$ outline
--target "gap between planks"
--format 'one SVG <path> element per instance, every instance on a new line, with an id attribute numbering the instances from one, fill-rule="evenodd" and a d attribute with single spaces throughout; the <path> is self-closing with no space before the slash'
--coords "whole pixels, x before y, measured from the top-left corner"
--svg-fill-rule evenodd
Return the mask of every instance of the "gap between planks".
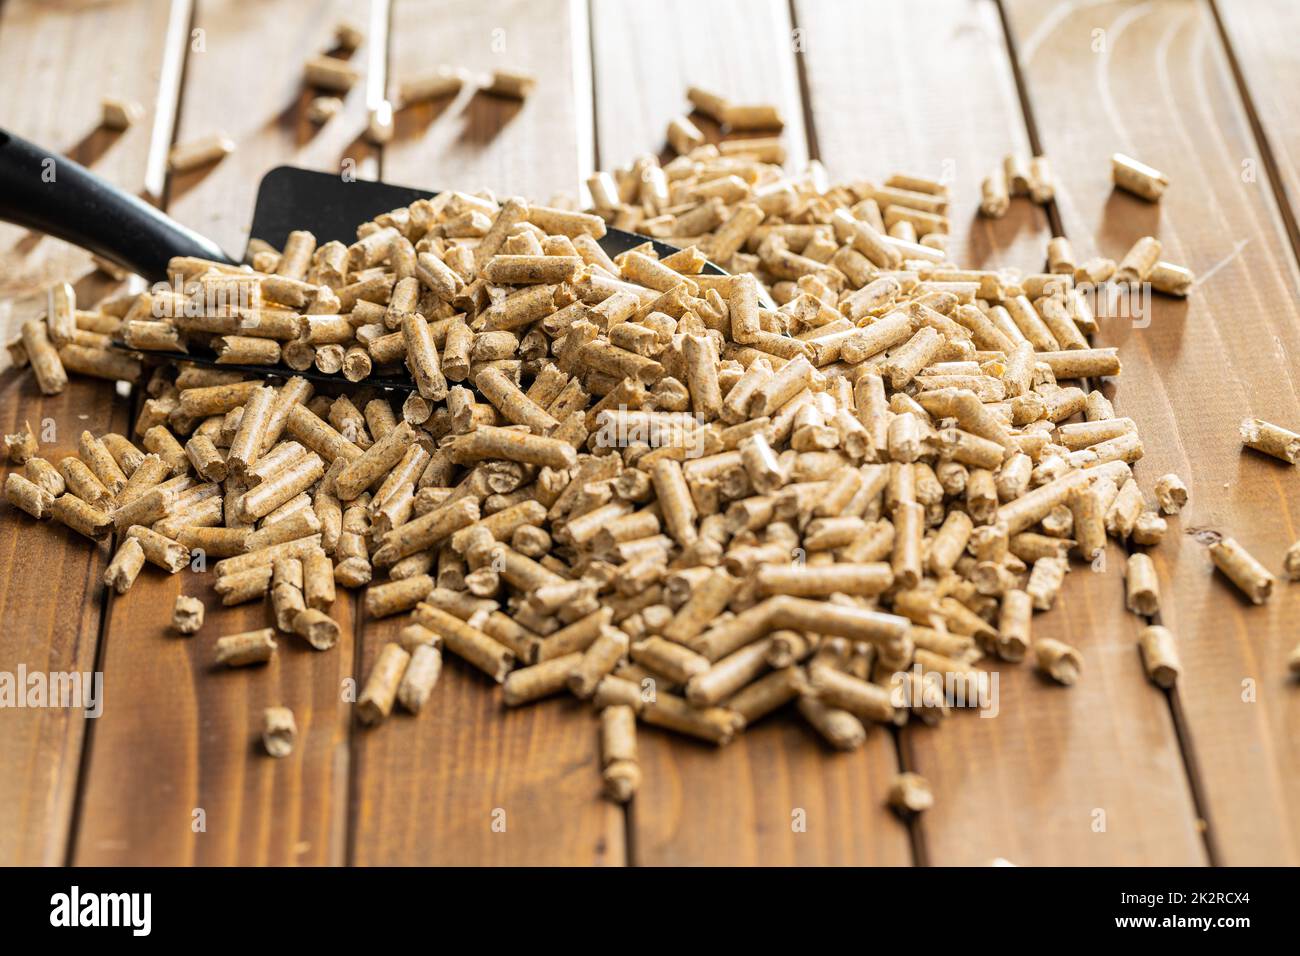
<path id="1" fill-rule="evenodd" d="M 1205 0 L 1228 65 L 1254 140 L 1258 148 L 1265 171 L 1296 262 L 1300 266 L 1300 224 L 1286 191 L 1285 183 L 1275 150 L 1264 128 L 1263 120 L 1231 39 L 1231 35 L 1219 10 L 1220 0 Z M 1278 2 L 1294 2 L 1294 0 L 1278 0 Z"/>

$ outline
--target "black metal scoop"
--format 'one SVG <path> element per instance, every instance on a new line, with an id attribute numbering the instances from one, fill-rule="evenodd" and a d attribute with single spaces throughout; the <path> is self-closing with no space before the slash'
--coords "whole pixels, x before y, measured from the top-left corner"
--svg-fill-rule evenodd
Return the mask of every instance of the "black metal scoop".
<path id="1" fill-rule="evenodd" d="M 151 205 L 115 187 L 76 162 L 0 129 L 0 218 L 52 235 L 88 250 L 153 282 L 167 280 L 167 263 L 173 256 L 194 256 L 234 265 L 242 261 L 225 253 L 210 240 L 180 224 Z M 366 180 L 345 180 L 338 175 L 281 165 L 265 173 L 259 185 L 250 236 L 282 249 L 290 231 L 304 229 L 312 232 L 321 243 L 336 240 L 349 244 L 355 240 L 357 225 L 385 212 L 437 194 L 433 191 Z M 352 384 L 339 374 L 292 370 L 286 366 L 218 365 L 210 355 L 173 352 L 148 352 L 151 357 L 183 361 L 261 376 L 296 376 L 347 386 L 373 386 L 411 390 L 415 385 L 407 378 L 372 376 Z M 599 244 L 612 257 L 649 241 L 662 257 L 676 252 L 678 248 L 653 238 L 609 228 Z M 704 272 L 721 276 L 725 271 L 709 262 Z"/>

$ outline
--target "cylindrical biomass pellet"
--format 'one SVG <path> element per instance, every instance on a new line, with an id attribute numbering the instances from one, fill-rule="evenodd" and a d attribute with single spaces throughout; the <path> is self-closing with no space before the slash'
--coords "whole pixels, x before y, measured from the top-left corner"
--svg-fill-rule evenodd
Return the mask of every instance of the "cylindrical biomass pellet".
<path id="1" fill-rule="evenodd" d="M 112 587 L 119 594 L 124 594 L 133 584 L 145 562 L 145 554 L 138 540 L 134 538 L 127 538 L 121 544 L 104 572 L 103 579 L 105 586 Z"/>
<path id="2" fill-rule="evenodd" d="M 5 496 L 7 501 L 37 519 L 48 517 L 52 514 L 55 495 L 16 472 L 10 472 L 5 479 Z"/>
<path id="3" fill-rule="evenodd" d="M 629 636 L 617 628 L 603 625 L 598 636 L 587 648 L 569 674 L 567 679 L 568 687 L 574 695 L 582 699 L 591 697 L 601 680 L 612 672 L 627 655 L 629 648 Z"/>
<path id="4" fill-rule="evenodd" d="M 1176 643 L 1172 632 L 1160 625 L 1149 625 L 1139 632 L 1139 647 L 1146 672 L 1152 682 L 1165 689 L 1173 687 L 1181 673 L 1181 665 Z"/>
<path id="5" fill-rule="evenodd" d="M 1126 603 L 1129 610 L 1136 614 L 1151 616 L 1159 613 L 1159 582 L 1154 564 L 1149 555 L 1138 551 L 1128 557 L 1126 565 Z"/>
<path id="6" fill-rule="evenodd" d="M 601 746 L 603 774 L 606 792 L 613 800 L 622 803 L 628 802 L 639 787 L 641 776 L 637 753 L 636 736 L 636 713 L 632 707 L 624 705 L 611 705 L 601 711 Z"/>
<path id="7" fill-rule="evenodd" d="M 505 679 L 503 687 L 503 702 L 508 706 L 516 706 L 546 697 L 564 690 L 570 675 L 583 659 L 582 653 L 571 653 L 512 671 Z"/>
<path id="8" fill-rule="evenodd" d="M 1275 580 L 1272 574 L 1234 539 L 1225 538 L 1210 546 L 1210 555 L 1214 565 L 1256 605 L 1264 604 L 1271 595 Z"/>
<path id="9" fill-rule="evenodd" d="M 273 628 L 266 628 L 222 637 L 216 643 L 216 663 L 234 667 L 266 662 L 270 659 L 276 648 Z"/>
<path id="10" fill-rule="evenodd" d="M 205 606 L 200 598 L 181 594 L 176 597 L 173 608 L 171 625 L 173 629 L 182 634 L 191 635 L 200 630 L 203 624 L 205 615 Z"/>
<path id="11" fill-rule="evenodd" d="M 267 752 L 271 757 L 282 758 L 288 756 L 292 751 L 296 737 L 297 729 L 293 713 L 289 708 L 280 706 L 265 708 L 263 716 L 262 742 Z"/>
<path id="12" fill-rule="evenodd" d="M 1158 202 L 1168 185 L 1168 178 L 1158 170 L 1122 153 L 1114 153 L 1111 158 L 1112 180 L 1117 187 L 1152 202 Z"/>
<path id="13" fill-rule="evenodd" d="M 1246 419 L 1241 422 L 1240 430 L 1241 440 L 1244 445 L 1291 464 L 1300 463 L 1300 434 L 1259 419 Z"/>
<path id="14" fill-rule="evenodd" d="M 866 740 L 866 729 L 859 718 L 847 710 L 828 705 L 811 694 L 801 694 L 798 700 L 797 709 L 813 728 L 832 746 L 840 750 L 849 751 L 859 748 Z"/>
<path id="15" fill-rule="evenodd" d="M 411 657 L 398 643 L 390 642 L 384 645 L 370 672 L 363 690 L 357 701 L 356 708 L 357 717 L 363 724 L 372 725 L 385 719 L 390 713 L 401 682 Z"/>

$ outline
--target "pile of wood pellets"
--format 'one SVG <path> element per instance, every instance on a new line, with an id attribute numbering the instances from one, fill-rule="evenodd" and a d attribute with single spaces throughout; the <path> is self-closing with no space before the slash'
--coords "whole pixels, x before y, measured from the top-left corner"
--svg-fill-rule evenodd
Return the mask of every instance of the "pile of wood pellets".
<path id="1" fill-rule="evenodd" d="M 861 746 L 870 724 L 940 723 L 951 711 L 951 679 L 978 676 L 981 659 L 1031 663 L 1064 685 L 1079 681 L 1085 663 L 1077 647 L 1034 634 L 1032 615 L 1051 608 L 1073 559 L 1096 562 L 1111 537 L 1129 545 L 1127 602 L 1140 615 L 1159 610 L 1158 581 L 1147 553 L 1188 498 L 1183 481 L 1166 474 L 1144 492 L 1131 472 L 1144 450 L 1135 425 L 1089 384 L 1121 373 L 1117 351 L 1088 345 L 1097 324 L 1079 283 L 1135 284 L 1178 273 L 1148 236 L 1121 259 L 1076 264 L 1066 239 L 1051 240 L 1045 272 L 961 268 L 949 260 L 949 188 L 913 174 L 832 186 L 818 164 L 791 174 L 775 137 L 708 144 L 687 116 L 669 126 L 678 157 L 663 165 L 649 156 L 590 179 L 591 212 L 482 193 L 447 192 L 362 222 L 351 245 L 294 232 L 282 250 L 256 245 L 247 267 L 175 258 L 170 285 L 78 307 L 68 284 L 50 289 L 45 319 L 28 321 L 10 351 L 48 395 L 63 389 L 67 371 L 133 383 L 144 391 L 132 435 L 82 433 L 78 455 L 46 462 L 31 431 L 7 437 L 6 499 L 36 519 L 53 518 L 96 542 L 115 541 L 104 582 L 124 594 L 147 562 L 175 574 L 208 557 L 222 604 L 266 601 L 267 628 L 211 637 L 214 660 L 238 668 L 268 661 L 286 639 L 326 652 L 337 642 L 336 587 L 365 589 L 365 616 L 410 615 L 398 639 L 382 648 L 354 707 L 365 725 L 426 706 L 448 651 L 502 686 L 509 707 L 569 691 L 600 712 L 606 790 L 622 802 L 637 790 L 636 720 L 719 745 L 789 704 L 835 749 Z M 1267 600 L 1274 577 L 1230 538 L 1213 546 L 1214 563 L 1255 602 Z M 1142 629 L 1139 655 L 1153 681 L 1168 688 L 1180 672 L 1175 638 L 1163 626 Z M 1009 161 L 984 196 L 1051 196 L 1046 164 Z M 692 90 L 695 108 L 747 129 L 779 125 L 779 115 Z M 599 245 L 608 224 L 661 238 L 680 250 L 661 256 L 650 242 L 611 258 Z M 1294 463 L 1300 436 L 1256 421 L 1246 442 Z M 294 746 L 291 707 L 267 711 L 266 750 L 281 757 Z M 907 774 L 894 783 L 889 800 L 910 812 L 929 805 L 925 781 Z M 192 594 L 176 600 L 174 630 L 203 634 L 204 603 Z M 214 353 L 217 365 L 147 364 L 149 351 Z M 413 381 L 403 401 L 367 382 L 377 376 Z M 317 387 L 294 370 L 333 374 L 340 385 Z M 251 377 L 221 364 L 260 365 L 279 377 Z M 1291 577 L 1300 576 L 1300 544 L 1285 559 Z"/>

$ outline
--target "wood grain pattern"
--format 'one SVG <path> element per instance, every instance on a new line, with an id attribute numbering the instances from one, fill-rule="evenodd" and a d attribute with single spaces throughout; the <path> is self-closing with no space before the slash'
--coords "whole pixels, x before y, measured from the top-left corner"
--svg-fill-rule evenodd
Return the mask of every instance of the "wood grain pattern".
<path id="1" fill-rule="evenodd" d="M 644 781 L 630 813 L 635 863 L 649 865 L 814 864 L 905 865 L 912 860 L 907 830 L 882 804 L 897 762 L 892 736 L 876 727 L 861 751 L 840 755 L 823 748 L 794 712 L 782 712 L 720 749 L 646 727 L 639 735 Z M 803 168 L 807 144 L 791 43 L 792 27 L 786 5 L 778 2 L 634 5 L 602 1 L 594 6 L 595 72 L 599 153 L 605 166 L 621 165 L 641 153 L 660 148 L 668 120 L 685 110 L 685 86 L 695 84 L 750 102 L 774 102 L 782 108 L 791 168 Z M 806 815 L 806 831 L 794 827 L 796 810 Z"/>
<path id="2" fill-rule="evenodd" d="M 1273 186 L 1280 191 L 1293 246 L 1300 253 L 1300 152 L 1300 75 L 1292 41 L 1300 30 L 1300 6 L 1280 0 L 1233 0 L 1226 2 L 1210 1 L 1227 38 L 1228 52 L 1232 55 L 1245 83 L 1248 102 L 1260 126 L 1274 163 L 1269 175 L 1274 176 Z"/>
<path id="3" fill-rule="evenodd" d="M 433 696 L 418 719 L 398 712 L 379 728 L 354 733 L 354 793 L 351 861 L 363 865 L 424 864 L 622 864 L 625 860 L 622 809 L 601 798 L 596 719 L 589 709 L 567 698 L 504 712 L 498 688 L 470 668 L 450 658 Z M 590 113 L 578 105 L 584 67 L 571 38 L 586 28 L 573 20 L 586 14 L 579 4 L 510 2 L 431 4 L 398 0 L 393 10 L 393 70 L 396 80 L 444 62 L 482 70 L 498 67 L 533 71 L 540 79 L 537 89 L 521 106 L 466 91 L 449 103 L 425 104 L 400 113 L 396 138 L 384 152 L 384 179 L 436 189 L 491 187 L 536 198 L 560 189 L 572 194 L 591 156 L 578 145 L 590 141 Z M 405 616 L 363 623 L 360 675 L 364 678 L 383 644 L 406 622 Z"/>
<path id="4" fill-rule="evenodd" d="M 211 589 L 211 566 L 203 574 L 187 570 L 173 576 L 148 568 L 128 595 L 112 602 L 105 642 L 105 678 L 122 705 L 108 708 L 93 737 L 76 858 L 80 864 L 337 864 L 345 856 L 349 713 L 343 682 L 352 676 L 355 598 L 342 588 L 331 612 L 343 632 L 336 648 L 320 654 L 292 635 L 281 635 L 275 660 L 266 667 L 229 671 L 212 667 L 213 646 L 218 637 L 269 625 L 262 602 L 224 609 Z M 358 161 L 358 173 L 376 170 L 374 149 L 351 141 L 365 121 L 364 82 L 355 87 L 343 112 L 314 137 L 302 113 L 309 96 L 302 89 L 302 60 L 331 46 L 333 24 L 345 14 L 365 24 L 365 7 L 350 3 L 284 1 L 254 6 L 219 0 L 202 0 L 196 11 L 195 29 L 202 31 L 204 50 L 190 49 L 177 140 L 182 141 L 221 129 L 236 140 L 239 150 L 214 167 L 172 179 L 170 213 L 235 253 L 242 252 L 257 183 L 265 171 L 284 162 L 335 169 L 346 154 Z M 259 740 L 264 707 L 286 705 L 295 712 L 299 739 L 291 757 L 275 761 L 264 754 Z M 205 626 L 193 639 L 181 638 L 166 629 L 175 596 L 181 592 L 200 596 L 208 608 Z M 368 61 L 365 46 L 353 56 L 364 77 Z"/>
<path id="5" fill-rule="evenodd" d="M 63 149 L 128 190 L 141 191 L 147 178 L 150 129 L 167 24 L 167 4 L 144 0 L 82 10 L 24 2 L 6 3 L 0 13 L 0 60 L 5 66 L 5 95 L 0 102 L 0 124 L 51 149 Z M 0 668 L 12 675 L 22 666 L 30 672 L 94 672 L 103 601 L 99 580 L 107 559 L 107 544 L 96 548 L 86 538 L 47 522 L 43 526 L 6 504 L 0 506 L 0 567 L 6 569 L 0 595 Z M 56 864 L 64 861 L 86 726 L 82 709 L 49 708 L 0 710 L 0 861 L 9 864 Z M 76 452 L 78 437 L 85 428 L 97 433 L 126 427 L 126 411 L 110 384 L 76 377 L 59 396 L 41 396 L 28 370 L 8 368 L 0 375 L 0 429 L 11 434 L 29 420 L 41 439 L 40 455 L 52 461 Z M 0 224 L 0 295 L 6 299 L 50 279 L 83 276 L 76 289 L 81 296 L 103 292 L 107 277 L 92 270 L 88 255 L 59 241 Z M 86 91 L 105 89 L 150 104 L 149 118 L 119 136 L 98 129 L 100 100 Z M 24 320 L 44 314 L 43 297 L 30 295 L 0 304 L 0 329 L 8 342 Z"/>
<path id="6" fill-rule="evenodd" d="M 1283 549 L 1299 536 L 1300 488 L 1294 469 L 1240 448 L 1236 427 L 1242 418 L 1257 415 L 1295 428 L 1300 422 L 1293 357 L 1300 353 L 1300 312 L 1296 304 L 1297 273 L 1262 166 L 1252 178 L 1245 162 L 1259 157 L 1211 16 L 1203 3 L 1108 4 L 1070 13 L 1046 2 L 1018 1 L 1008 5 L 1047 150 L 1056 165 L 1063 217 L 1079 256 L 1100 252 L 1117 258 L 1141 234 L 1159 235 L 1168 260 L 1188 265 L 1201 277 L 1186 302 L 1154 295 L 1144 317 L 1102 319 L 1101 342 L 1118 346 L 1125 368 L 1116 396 L 1117 412 L 1134 417 L 1145 440 L 1146 456 L 1135 470 L 1145 490 L 1166 471 L 1179 473 L 1192 489 L 1189 507 L 1171 522 L 1166 543 L 1152 552 L 1163 577 L 1163 618 L 1179 637 L 1185 672 L 1179 689 L 1189 737 L 1198 756 L 1210 827 L 1224 864 L 1283 863 L 1300 860 L 1300 753 L 1290 741 L 1300 705 L 1286 671 L 1285 656 L 1295 641 L 1300 590 L 1282 585 L 1266 607 L 1249 607 L 1211 566 L 1203 543 L 1215 534 L 1232 535 L 1269 567 L 1279 569 Z M 1158 207 L 1110 190 L 1108 153 L 1126 151 L 1165 171 L 1173 183 Z M 1092 54 L 1093 30 L 1104 30 L 1106 51 Z"/>
<path id="7" fill-rule="evenodd" d="M 574 196 L 592 162 L 590 95 L 585 6 L 575 0 L 547 0 L 541 4 L 524 0 L 445 0 L 436 4 L 419 0 L 393 0 L 392 88 L 446 64 L 468 70 L 472 78 L 459 95 L 398 110 L 395 137 L 385 148 L 385 180 L 435 190 L 489 188 L 502 195 L 521 195 L 543 201 L 557 194 Z M 476 90 L 494 69 L 525 70 L 539 78 L 534 92 L 523 102 L 488 95 Z"/>
<path id="8" fill-rule="evenodd" d="M 977 866 L 999 856 L 1021 863 L 1195 863 L 1203 860 L 1173 725 L 1163 701 L 1128 664 L 1140 622 L 1123 610 L 1122 549 L 1111 545 L 1104 575 L 1076 563 L 1052 612 L 1035 616 L 1035 635 L 1054 637 L 1078 648 L 1085 658 L 1085 677 L 1072 689 L 1059 688 L 1024 666 L 983 663 L 999 670 L 998 712 L 992 720 L 961 712 L 939 729 L 908 727 L 906 750 L 935 789 L 936 806 L 919 821 L 930 863 Z M 931 6 L 933 29 L 919 29 L 913 5 L 900 2 L 873 5 L 800 3 L 795 10 L 807 41 L 810 100 L 823 160 L 836 175 L 884 177 L 895 170 L 950 180 L 954 193 L 955 261 L 967 266 L 1041 271 L 1050 230 L 1041 208 L 1019 198 L 1002 220 L 977 217 L 980 181 L 1012 150 L 1027 156 L 1030 145 L 995 3 L 948 0 Z M 869 31 L 878 38 L 879 57 L 861 58 L 857 38 Z M 1105 834 L 1094 833 L 1092 812 L 1105 808 L 1109 821 Z M 1061 104 L 1048 100 L 1039 109 L 1053 113 Z M 851 111 L 859 122 L 842 121 Z M 897 88 L 897 98 L 880 94 Z"/>
<path id="9" fill-rule="evenodd" d="M 715 141 L 720 137 L 717 124 L 699 114 L 692 114 L 685 90 L 694 85 L 744 103 L 778 103 L 786 123 L 782 135 L 791 168 L 802 169 L 809 153 L 794 54 L 792 26 L 787 3 L 767 1 L 717 0 L 706 3 L 627 4 L 611 0 L 596 0 L 592 6 L 595 57 L 594 84 L 598 134 L 597 146 L 602 168 L 629 164 L 638 155 L 648 152 L 674 155 L 665 138 L 665 129 L 672 118 L 688 113 L 706 136 Z"/>

